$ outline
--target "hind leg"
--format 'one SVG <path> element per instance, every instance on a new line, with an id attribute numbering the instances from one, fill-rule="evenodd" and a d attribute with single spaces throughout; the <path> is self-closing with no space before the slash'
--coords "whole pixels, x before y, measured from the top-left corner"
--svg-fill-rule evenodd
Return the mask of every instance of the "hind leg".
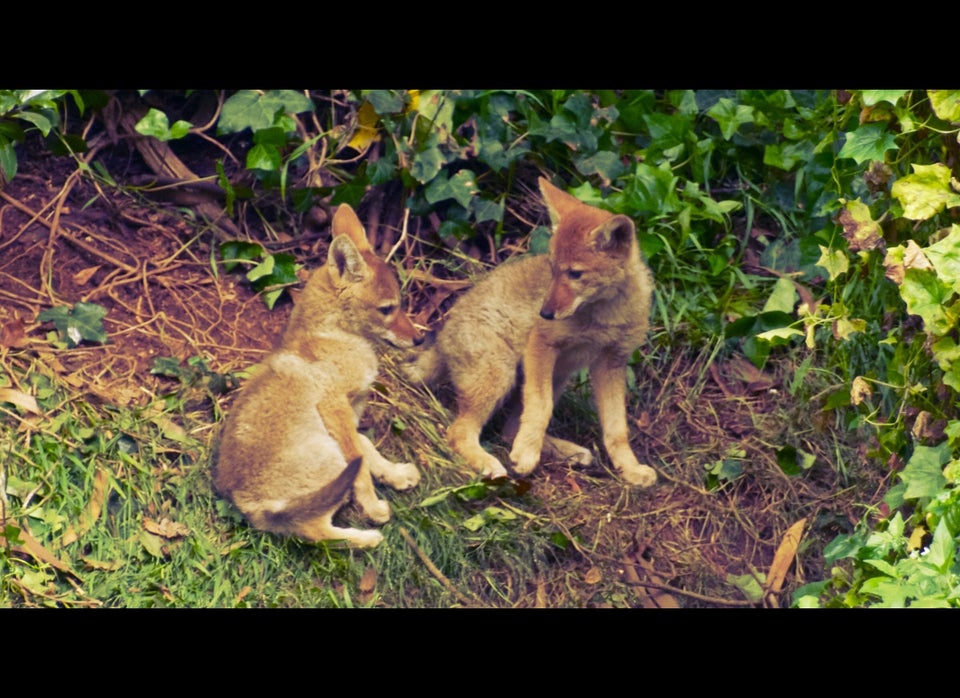
<path id="1" fill-rule="evenodd" d="M 375 530 L 365 530 L 335 526 L 332 522 L 333 512 L 320 515 L 310 520 L 296 524 L 292 532 L 304 539 L 312 541 L 335 540 L 343 540 L 351 546 L 367 548 L 377 546 L 383 539 L 382 532 Z"/>

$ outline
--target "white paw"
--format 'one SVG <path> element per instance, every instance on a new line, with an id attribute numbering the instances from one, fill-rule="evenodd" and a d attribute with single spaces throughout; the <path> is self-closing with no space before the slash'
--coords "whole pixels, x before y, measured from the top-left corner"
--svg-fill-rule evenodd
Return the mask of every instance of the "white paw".
<path id="1" fill-rule="evenodd" d="M 400 491 L 411 489 L 419 484 L 421 475 L 419 471 L 415 465 L 411 463 L 390 463 L 390 468 L 381 475 L 380 480 L 394 489 Z"/>
<path id="2" fill-rule="evenodd" d="M 392 513 L 388 502 L 384 500 L 378 500 L 373 504 L 362 507 L 363 512 L 368 519 L 377 524 L 383 524 L 390 520 Z"/>
<path id="3" fill-rule="evenodd" d="M 483 479 L 494 479 L 508 477 L 508 472 L 498 459 L 489 454 L 478 471 Z"/>
<path id="4" fill-rule="evenodd" d="M 379 531 L 375 530 L 357 530 L 356 533 L 347 541 L 352 545 L 356 547 L 371 548 L 380 544 L 384 538 L 383 534 Z"/>
<path id="5" fill-rule="evenodd" d="M 624 480 L 631 485 L 643 488 L 649 487 L 655 484 L 657 479 L 656 471 L 650 466 L 638 463 L 636 466 L 621 469 L 621 475 Z"/>
<path id="6" fill-rule="evenodd" d="M 539 451 L 525 450 L 515 448 L 511 451 L 510 458 L 514 465 L 514 471 L 520 475 L 526 475 L 534 471 L 539 463 L 540 459 L 540 455 Z"/>

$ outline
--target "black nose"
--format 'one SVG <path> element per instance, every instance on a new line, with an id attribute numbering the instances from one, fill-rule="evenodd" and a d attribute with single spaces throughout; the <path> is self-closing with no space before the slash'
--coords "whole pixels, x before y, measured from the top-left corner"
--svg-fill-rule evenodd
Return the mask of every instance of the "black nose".
<path id="1" fill-rule="evenodd" d="M 541 310 L 539 314 L 544 319 L 549 320 L 553 320 L 555 316 L 554 312 L 551 311 Z"/>

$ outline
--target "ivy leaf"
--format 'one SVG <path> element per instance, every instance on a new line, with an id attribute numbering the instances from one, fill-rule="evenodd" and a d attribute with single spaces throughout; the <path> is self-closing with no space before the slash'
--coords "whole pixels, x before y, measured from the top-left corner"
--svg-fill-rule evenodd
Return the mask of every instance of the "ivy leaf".
<path id="1" fill-rule="evenodd" d="M 187 135 L 192 125 L 189 121 L 178 120 L 171 127 L 167 115 L 163 112 L 152 107 L 147 113 L 135 126 L 135 130 L 140 134 L 153 137 L 161 141 L 167 141 L 182 138 Z"/>
<path id="2" fill-rule="evenodd" d="M 100 305 L 78 301 L 71 310 L 66 306 L 57 306 L 42 312 L 37 317 L 38 321 L 43 322 L 52 321 L 62 340 L 70 347 L 78 346 L 84 340 L 103 344 L 107 342 L 108 338 L 103 326 L 102 320 L 108 311 Z"/>
<path id="3" fill-rule="evenodd" d="M 903 217 L 914 220 L 926 220 L 948 207 L 960 206 L 960 197 L 951 187 L 951 173 L 949 168 L 940 162 L 930 165 L 912 164 L 914 174 L 905 176 L 894 183 L 890 193 L 903 205 Z"/>
<path id="4" fill-rule="evenodd" d="M 248 128 L 255 132 L 275 125 L 278 113 L 290 113 L 294 114 L 313 110 L 314 106 L 311 100 L 301 93 L 291 90 L 273 90 L 262 93 L 252 90 L 240 90 L 225 101 L 218 122 L 218 134 L 236 133 Z"/>
<path id="5" fill-rule="evenodd" d="M 720 99 L 707 111 L 707 115 L 717 121 L 725 140 L 730 140 L 744 123 L 754 123 L 754 107 L 737 104 L 732 100 L 724 97 Z"/>
<path id="6" fill-rule="evenodd" d="M 876 160 L 883 161 L 887 150 L 897 150 L 894 134 L 888 132 L 882 124 L 868 124 L 845 134 L 846 139 L 837 157 L 852 158 L 859 164 Z"/>

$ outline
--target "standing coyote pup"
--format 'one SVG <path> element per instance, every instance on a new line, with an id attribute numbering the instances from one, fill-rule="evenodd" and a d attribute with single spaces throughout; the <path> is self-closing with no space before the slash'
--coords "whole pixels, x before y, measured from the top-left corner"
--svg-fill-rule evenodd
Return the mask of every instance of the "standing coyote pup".
<path id="1" fill-rule="evenodd" d="M 523 366 L 522 410 L 515 398 L 502 435 L 514 443 L 510 455 L 516 474 L 525 475 L 537 468 L 543 450 L 552 457 L 587 465 L 592 461 L 590 450 L 545 434 L 556 399 L 572 372 L 588 366 L 607 454 L 626 482 L 646 488 L 656 482 L 656 471 L 638 462 L 630 447 L 626 417 L 625 369 L 629 355 L 646 339 L 653 285 L 652 275 L 640 256 L 633 220 L 585 204 L 541 178 L 538 182 L 553 226 L 548 255 L 531 256 L 501 264 L 454 304 L 434 343 L 407 366 L 410 377 L 434 383 L 445 369 L 456 392 L 458 415 L 447 433 L 451 447 L 484 477 L 506 476 L 504 465 L 480 446 L 480 432 L 496 408 L 514 392 L 518 365 Z"/>
<path id="2" fill-rule="evenodd" d="M 421 336 L 401 309 L 399 285 L 392 269 L 374 255 L 359 219 L 348 205 L 340 205 L 332 221 L 333 236 L 326 265 L 312 274 L 291 314 L 279 348 L 264 359 L 262 369 L 251 378 L 225 424 L 214 473 L 214 485 L 221 494 L 232 501 L 256 528 L 311 540 L 342 539 L 355 546 L 373 547 L 384 538 L 379 531 L 334 527 L 332 517 L 349 497 L 350 490 L 363 513 L 374 523 L 384 524 L 391 516 L 388 503 L 378 498 L 370 475 L 400 491 L 417 485 L 420 475 L 414 465 L 392 463 L 382 456 L 368 438 L 357 431 L 369 386 L 377 375 L 379 363 L 372 343 L 378 339 L 404 349 L 420 343 Z"/>

